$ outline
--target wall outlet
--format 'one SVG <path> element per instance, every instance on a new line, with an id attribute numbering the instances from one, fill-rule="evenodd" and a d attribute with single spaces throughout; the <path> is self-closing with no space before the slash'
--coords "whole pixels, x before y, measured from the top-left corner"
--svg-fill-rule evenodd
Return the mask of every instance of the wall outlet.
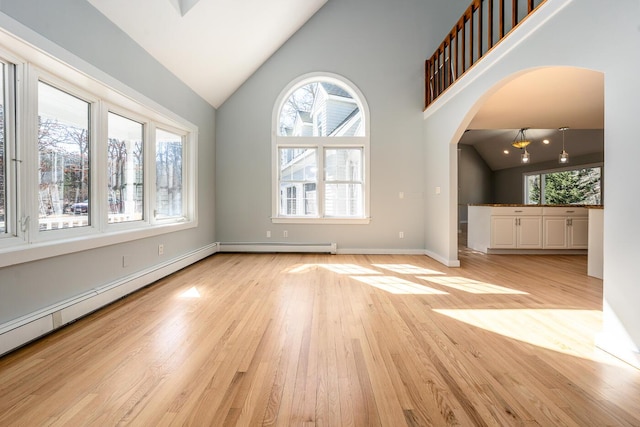
<path id="1" fill-rule="evenodd" d="M 125 268 L 129 266 L 130 264 L 130 256 L 126 255 L 123 255 L 122 258 L 122 267 Z"/>
<path id="2" fill-rule="evenodd" d="M 267 230 L 269 231 L 266 231 L 266 236 L 267 238 L 271 238 L 271 231 Z"/>
<path id="3" fill-rule="evenodd" d="M 163 255 L 164 253 L 164 246 L 163 244 L 159 244 L 158 247 L 158 255 Z"/>
<path id="4" fill-rule="evenodd" d="M 285 230 L 283 232 L 283 237 L 286 238 L 288 237 L 288 232 L 289 231 Z"/>
<path id="5" fill-rule="evenodd" d="M 401 231 L 399 233 L 399 238 L 402 239 L 404 238 L 404 233 L 405 232 Z"/>
<path id="6" fill-rule="evenodd" d="M 405 193 L 403 192 L 399 192 L 399 199 L 404 199 L 405 195 Z"/>

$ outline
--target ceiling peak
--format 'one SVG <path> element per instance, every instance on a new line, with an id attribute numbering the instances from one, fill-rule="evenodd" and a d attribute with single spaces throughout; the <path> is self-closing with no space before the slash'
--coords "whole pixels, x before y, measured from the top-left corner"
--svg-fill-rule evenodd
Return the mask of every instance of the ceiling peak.
<path id="1" fill-rule="evenodd" d="M 169 0 L 170 2 L 182 16 L 185 16 L 188 11 L 200 1 L 201 0 Z"/>

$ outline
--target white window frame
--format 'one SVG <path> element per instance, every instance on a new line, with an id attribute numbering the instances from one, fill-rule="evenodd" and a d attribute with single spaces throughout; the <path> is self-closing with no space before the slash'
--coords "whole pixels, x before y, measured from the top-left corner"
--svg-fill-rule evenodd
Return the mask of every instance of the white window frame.
<path id="1" fill-rule="evenodd" d="M 10 182 L 8 198 L 7 221 L 10 232 L 0 240 L 0 268 L 7 266 L 145 238 L 197 227 L 197 152 L 198 128 L 169 110 L 140 94 L 68 52 L 62 50 L 30 30 L 21 28 L 20 34 L 27 42 L 0 27 L 0 59 L 15 66 L 15 88 L 6 88 L 14 91 L 16 117 L 7 122 L 7 130 L 15 141 L 15 145 L 8 144 L 7 156 Z M 56 229 L 40 233 L 38 223 L 38 80 L 46 83 L 90 103 L 90 173 L 91 223 L 87 227 Z M 108 110 L 144 124 L 144 220 L 121 224 L 107 224 L 106 154 Z M 183 216 L 159 220 L 154 219 L 155 195 L 155 127 L 181 135 L 183 139 Z M 63 62 L 33 45 L 44 45 L 48 50 L 61 55 L 69 62 Z"/>
<path id="2" fill-rule="evenodd" d="M 5 232 L 0 233 L 0 248 L 6 243 L 16 239 L 17 231 L 16 209 L 11 209 L 12 206 L 16 206 L 17 194 L 17 170 L 18 156 L 16 150 L 16 102 L 15 93 L 19 68 L 10 60 L 0 56 L 0 60 L 5 67 L 4 80 L 2 83 L 4 86 L 4 117 L 5 121 L 4 126 L 5 136 L 4 160 L 5 174 Z"/>
<path id="3" fill-rule="evenodd" d="M 151 223 L 155 225 L 168 224 L 178 221 L 179 222 L 188 220 L 189 215 L 194 213 L 195 209 L 192 198 L 186 194 L 189 189 L 195 186 L 196 182 L 196 176 L 190 172 L 189 159 L 195 162 L 193 141 L 190 142 L 193 136 L 181 129 L 164 124 L 158 125 L 152 122 L 151 127 L 153 131 L 153 141 L 150 141 L 149 153 L 149 157 L 153 159 L 153 167 L 149 169 L 150 184 L 152 184 L 151 193 L 148 198 L 150 205 L 150 211 L 152 214 L 150 218 Z M 156 145 L 155 130 L 158 129 L 178 135 L 182 138 L 183 155 L 182 174 L 183 189 L 182 202 L 182 216 L 158 218 L 156 215 L 156 202 L 157 190 L 155 161 L 156 157 Z"/>
<path id="4" fill-rule="evenodd" d="M 370 224 L 370 113 L 365 97 L 355 84 L 340 75 L 324 72 L 313 72 L 301 76 L 292 81 L 281 91 L 275 103 L 272 116 L 272 223 L 295 224 Z M 363 115 L 365 136 L 359 137 L 323 136 L 305 137 L 281 136 L 278 131 L 281 111 L 285 103 L 294 91 L 303 86 L 318 81 L 323 81 L 336 84 L 348 90 L 356 102 Z M 324 201 L 325 179 L 324 165 L 325 149 L 332 148 L 361 148 L 363 152 L 363 213 L 363 217 L 326 217 L 324 209 Z M 317 203 L 318 215 L 314 217 L 302 217 L 281 215 L 279 209 L 280 205 L 279 148 L 316 148 L 318 165 L 317 184 Z"/>

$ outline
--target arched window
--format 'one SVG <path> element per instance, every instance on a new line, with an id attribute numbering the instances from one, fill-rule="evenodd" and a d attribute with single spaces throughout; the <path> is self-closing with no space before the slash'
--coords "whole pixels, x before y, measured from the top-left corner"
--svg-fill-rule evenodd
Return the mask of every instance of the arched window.
<path id="1" fill-rule="evenodd" d="M 273 222 L 369 222 L 369 112 L 361 92 L 351 83 L 339 76 L 325 73 L 319 74 L 315 73 L 300 77 L 290 84 L 279 96 L 274 109 L 273 120 L 272 161 L 273 167 Z"/>

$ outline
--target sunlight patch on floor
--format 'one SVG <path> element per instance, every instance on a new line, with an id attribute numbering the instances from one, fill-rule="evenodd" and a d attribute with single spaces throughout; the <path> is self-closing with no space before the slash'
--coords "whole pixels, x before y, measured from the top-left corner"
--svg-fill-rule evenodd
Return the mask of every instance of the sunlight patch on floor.
<path id="1" fill-rule="evenodd" d="M 289 273 L 302 273 L 308 270 L 319 268 L 323 268 L 327 270 L 338 274 L 353 275 L 381 275 L 381 272 L 358 265 L 354 264 L 301 264 L 289 270 Z"/>
<path id="2" fill-rule="evenodd" d="M 449 293 L 392 276 L 350 276 L 354 279 L 371 286 L 393 294 L 410 294 L 433 295 L 445 295 Z"/>
<path id="3" fill-rule="evenodd" d="M 195 286 L 194 286 L 179 295 L 180 298 L 199 298 L 202 296 L 201 295 Z"/>
<path id="4" fill-rule="evenodd" d="M 420 279 L 425 280 L 447 287 L 474 294 L 506 294 L 529 295 L 525 292 L 488 283 L 482 282 L 473 279 L 462 277 L 452 276 L 454 277 L 417 277 Z"/>
<path id="5" fill-rule="evenodd" d="M 443 275 L 446 274 L 438 271 L 416 266 L 409 264 L 373 264 L 373 266 L 400 274 L 415 275 Z"/>
<path id="6" fill-rule="evenodd" d="M 433 311 L 451 318 L 488 331 L 513 339 L 547 349 L 574 356 L 595 360 L 596 349 L 593 343 L 593 336 L 585 335 L 579 331 L 597 331 L 601 326 L 602 312 L 597 310 L 545 309 L 434 309 Z"/>

